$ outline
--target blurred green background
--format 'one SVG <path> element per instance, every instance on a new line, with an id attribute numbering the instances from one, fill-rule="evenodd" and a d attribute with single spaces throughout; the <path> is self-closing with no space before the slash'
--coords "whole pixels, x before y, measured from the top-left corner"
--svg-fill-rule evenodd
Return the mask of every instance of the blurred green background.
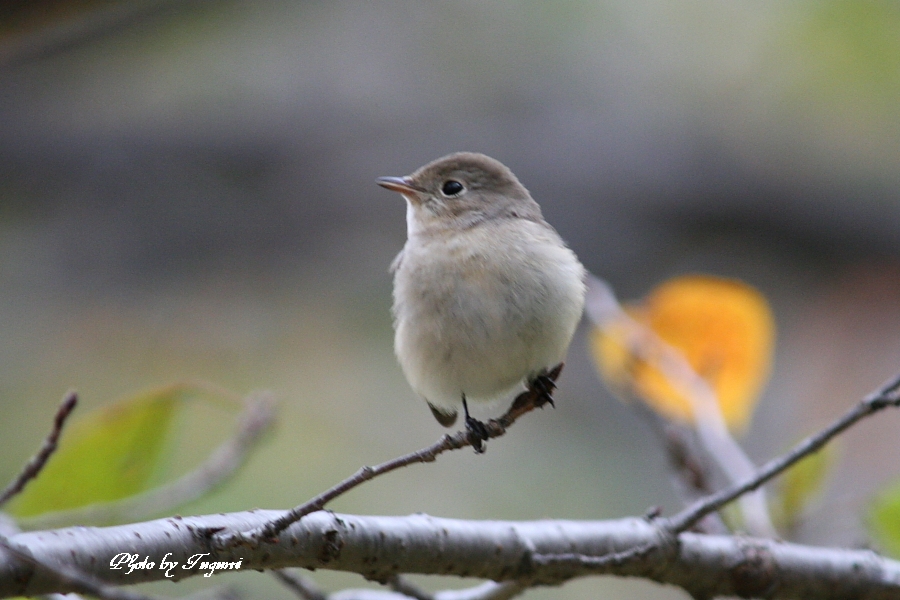
<path id="1" fill-rule="evenodd" d="M 403 201 L 373 184 L 376 176 L 402 175 L 451 150 L 483 151 L 510 165 L 587 267 L 627 298 L 638 298 L 666 277 L 695 270 L 744 279 L 770 297 L 780 327 L 775 372 L 743 445 L 760 462 L 824 424 L 900 368 L 900 4 L 888 1 L 733 2 L 699 1 L 336 2 L 159 0 L 152 2 L 5 2 L 0 18 L 0 481 L 12 477 L 40 443 L 61 395 L 73 386 L 82 394 L 81 412 L 143 389 L 183 379 L 204 379 L 241 393 L 271 388 L 282 401 L 279 427 L 236 479 L 214 495 L 180 510 L 183 514 L 294 506 L 359 468 L 428 444 L 443 433 L 403 379 L 392 353 L 389 263 L 406 239 Z M 375 514 L 427 513 L 465 519 L 610 518 L 642 514 L 652 505 L 678 510 L 658 441 L 638 415 L 613 399 L 593 372 L 582 327 L 573 345 L 554 409 L 530 415 L 480 457 L 465 451 L 379 479 L 333 503 L 334 510 Z M 798 541 L 828 545 L 866 543 L 859 516 L 874 491 L 900 473 L 896 444 L 900 416 L 886 413 L 844 435 L 831 485 L 796 533 Z M 642 582 L 595 578 L 528 593 L 528 598 L 686 598 L 680 591 Z M 228 415 L 185 418 L 186 447 L 173 455 L 173 471 L 193 465 L 228 427 Z M 251 597 L 290 598 L 270 577 L 251 573 L 219 577 Z M 329 589 L 364 584 L 357 576 L 314 574 Z M 194 581 L 157 590 L 181 595 L 208 581 Z M 460 585 L 454 580 L 423 580 L 429 585 Z"/>

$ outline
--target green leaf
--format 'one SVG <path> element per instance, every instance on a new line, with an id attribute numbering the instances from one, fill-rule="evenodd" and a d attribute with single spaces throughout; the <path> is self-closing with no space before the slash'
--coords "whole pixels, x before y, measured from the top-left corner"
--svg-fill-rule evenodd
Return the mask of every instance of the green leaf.
<path id="1" fill-rule="evenodd" d="M 879 494 L 871 504 L 866 521 L 870 535 L 876 540 L 886 553 L 896 558 L 900 558 L 900 481 L 897 481 Z"/>
<path id="2" fill-rule="evenodd" d="M 142 393 L 94 411 L 65 429 L 57 451 L 36 479 L 11 503 L 10 511 L 14 516 L 24 517 L 80 507 L 90 504 L 118 500 L 146 490 L 152 476 L 158 468 L 174 416 L 184 397 L 197 391 L 189 385 L 172 385 Z"/>
<path id="3" fill-rule="evenodd" d="M 792 467 L 783 475 L 778 493 L 774 500 L 777 504 L 773 507 L 782 527 L 789 530 L 793 528 L 810 504 L 822 490 L 834 463 L 835 446 L 827 446 L 821 450 L 805 458 Z"/>

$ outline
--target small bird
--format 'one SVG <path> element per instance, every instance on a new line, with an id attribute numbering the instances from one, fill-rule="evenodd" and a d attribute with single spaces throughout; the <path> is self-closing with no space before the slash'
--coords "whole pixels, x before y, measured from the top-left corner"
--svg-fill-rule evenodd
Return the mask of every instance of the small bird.
<path id="1" fill-rule="evenodd" d="M 452 426 L 462 405 L 470 435 L 481 423 L 469 417 L 467 401 L 486 402 L 501 399 L 528 385 L 539 385 L 550 369 L 563 361 L 584 307 L 586 273 L 579 260 L 542 216 L 541 209 L 507 166 L 481 153 L 460 152 L 437 159 L 405 177 L 378 177 L 378 185 L 402 194 L 407 203 L 407 242 L 390 267 L 394 277 L 393 308 L 396 353 L 403 372 L 414 391 L 424 398 L 440 425 Z"/>

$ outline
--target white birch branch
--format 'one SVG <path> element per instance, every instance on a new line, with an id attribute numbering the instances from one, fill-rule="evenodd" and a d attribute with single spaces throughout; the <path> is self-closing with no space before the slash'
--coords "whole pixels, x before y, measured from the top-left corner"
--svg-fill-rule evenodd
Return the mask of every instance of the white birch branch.
<path id="1" fill-rule="evenodd" d="M 606 521 L 551 520 L 526 522 L 470 521 L 438 518 L 420 514 L 402 517 L 340 515 L 324 511 L 312 513 L 280 533 L 275 543 L 215 550 L 210 538 L 223 529 L 248 531 L 284 514 L 280 511 L 253 511 L 228 514 L 166 519 L 106 528 L 82 527 L 16 534 L 8 541 L 45 564 L 74 568 L 109 585 L 120 585 L 159 580 L 177 580 L 214 571 L 203 562 L 236 565 L 239 570 L 296 567 L 355 572 L 371 580 L 386 581 L 398 573 L 453 575 L 532 585 L 556 585 L 577 577 L 603 574 L 643 578 L 681 587 L 696 598 L 730 595 L 750 597 L 887 600 L 900 598 L 900 563 L 870 551 L 812 547 L 757 538 L 684 533 L 671 537 L 654 522 L 634 518 Z M 0 548 L 0 597 L 70 592 L 73 585 Z M 562 555 L 602 556 L 641 546 L 650 548 L 646 554 L 623 561 L 612 561 L 600 564 L 531 561 L 532 555 Z M 110 562 L 125 552 L 136 556 L 134 564 L 142 562 L 148 568 L 110 568 Z M 163 560 L 176 564 L 166 570 Z"/>

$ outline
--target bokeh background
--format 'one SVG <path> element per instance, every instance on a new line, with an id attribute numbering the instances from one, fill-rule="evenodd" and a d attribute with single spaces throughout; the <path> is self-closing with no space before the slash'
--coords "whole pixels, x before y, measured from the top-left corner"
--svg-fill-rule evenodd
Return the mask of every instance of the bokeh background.
<path id="1" fill-rule="evenodd" d="M 623 299 L 638 298 L 669 276 L 699 271 L 744 279 L 769 297 L 780 329 L 774 375 L 742 444 L 760 462 L 824 424 L 900 368 L 900 5 L 890 1 L 705 1 L 413 2 L 55 1 L 5 2 L 0 10 L 0 481 L 11 477 L 36 448 L 64 391 L 76 387 L 86 410 L 153 386 L 191 378 L 210 381 L 240 393 L 269 388 L 282 400 L 279 426 L 236 479 L 207 499 L 183 508 L 182 514 L 293 506 L 357 469 L 433 442 L 442 432 L 407 386 L 392 354 L 389 263 L 406 238 L 402 198 L 375 186 L 375 176 L 404 174 L 451 150 L 485 151 L 513 168 L 590 271 L 608 280 Z M 590 364 L 583 325 L 572 347 L 555 409 L 530 416 L 480 456 L 465 451 L 382 478 L 334 503 L 334 510 L 375 514 L 427 513 L 465 519 L 610 518 L 643 514 L 650 505 L 678 510 L 659 444 L 643 419 L 609 395 Z M 876 489 L 900 474 L 896 448 L 900 416 L 886 413 L 843 436 L 829 487 L 799 528 L 796 539 L 815 544 L 866 544 L 861 515 Z M 530 598 L 686 598 L 677 590 L 639 581 L 593 578 L 528 593 Z M 229 415 L 204 416 L 182 424 L 190 443 L 172 457 L 174 472 L 201 459 L 203 448 L 229 432 Z M 218 578 L 251 597 L 292 597 L 262 573 Z M 328 589 L 365 584 L 356 576 L 315 573 Z M 180 596 L 207 582 L 197 580 L 157 590 Z M 426 586 L 461 585 L 457 580 L 425 579 Z"/>

